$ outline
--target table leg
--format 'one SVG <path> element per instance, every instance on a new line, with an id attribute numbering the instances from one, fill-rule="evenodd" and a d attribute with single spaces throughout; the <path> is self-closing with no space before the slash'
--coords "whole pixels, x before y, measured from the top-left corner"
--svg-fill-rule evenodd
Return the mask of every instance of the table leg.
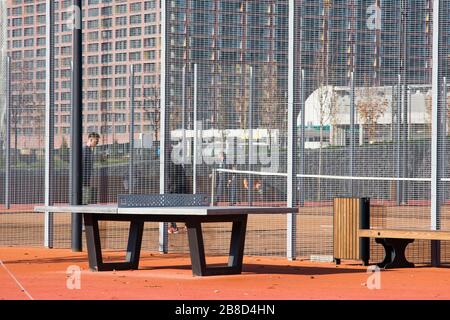
<path id="1" fill-rule="evenodd" d="M 135 220 L 131 221 L 128 242 L 126 258 L 126 262 L 130 264 L 130 269 L 137 270 L 139 266 L 140 253 L 141 249 L 143 233 L 144 229 L 144 222 Z"/>
<path id="2" fill-rule="evenodd" d="M 227 266 L 207 266 L 206 263 L 204 245 L 201 224 L 201 220 L 195 219 L 186 222 L 187 227 L 193 274 L 197 276 L 225 275 L 238 274 L 242 273 L 242 268 L 244 251 L 247 220 L 247 215 L 242 215 L 233 219 L 233 223 L 232 230 L 229 257 Z"/>
<path id="3" fill-rule="evenodd" d="M 102 258 L 101 245 L 99 230 L 98 217 L 94 214 L 84 214 L 85 231 L 87 246 L 89 266 L 92 271 L 99 271 L 99 267 L 103 264 Z"/>
<path id="4" fill-rule="evenodd" d="M 202 233 L 201 221 L 195 220 L 197 221 L 191 220 L 193 221 L 187 221 L 186 224 L 188 231 L 188 236 L 190 252 L 192 267 L 193 274 L 197 276 L 202 276 L 206 275 L 206 263 L 203 238 Z"/>
<path id="5" fill-rule="evenodd" d="M 99 227 L 99 215 L 93 214 L 84 214 L 86 232 L 85 230 L 88 253 L 89 263 L 89 268 L 93 271 L 133 270 L 138 268 L 139 264 L 140 253 L 143 233 L 144 223 L 143 221 L 132 219 L 131 221 L 128 242 L 126 257 L 126 261 L 124 262 L 104 263 L 103 261 Z"/>
<path id="6" fill-rule="evenodd" d="M 243 216 L 242 215 L 242 219 L 233 222 L 231 239 L 229 257 L 228 266 L 231 268 L 235 268 L 236 273 L 241 273 L 242 271 L 243 258 L 244 252 L 246 232 L 247 222 L 247 215 Z"/>

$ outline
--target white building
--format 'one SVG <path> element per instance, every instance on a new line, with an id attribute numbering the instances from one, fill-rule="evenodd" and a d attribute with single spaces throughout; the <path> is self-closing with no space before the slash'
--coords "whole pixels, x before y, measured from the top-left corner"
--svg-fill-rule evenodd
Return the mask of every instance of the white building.
<path id="1" fill-rule="evenodd" d="M 320 129 L 322 126 L 322 146 L 337 145 L 348 145 L 350 137 L 349 131 L 350 127 L 350 87 L 334 87 L 329 86 L 318 88 L 305 100 L 305 122 L 306 148 L 320 148 Z M 360 87 L 355 89 L 355 126 L 358 133 L 357 138 L 359 144 L 388 141 L 392 141 L 392 137 L 396 132 L 396 113 L 397 108 L 396 93 L 397 87 L 374 87 L 368 88 Z M 410 86 L 407 94 L 408 98 L 408 134 L 410 139 L 417 139 L 429 137 L 431 118 L 431 86 Z M 375 119 L 371 121 L 364 119 L 363 108 L 364 103 L 367 106 L 376 106 L 379 111 Z M 301 126 L 301 113 L 298 118 L 298 126 Z M 371 115 L 370 111 L 365 114 Z M 401 102 L 402 110 L 404 104 Z M 375 112 L 371 112 L 374 117 Z"/>

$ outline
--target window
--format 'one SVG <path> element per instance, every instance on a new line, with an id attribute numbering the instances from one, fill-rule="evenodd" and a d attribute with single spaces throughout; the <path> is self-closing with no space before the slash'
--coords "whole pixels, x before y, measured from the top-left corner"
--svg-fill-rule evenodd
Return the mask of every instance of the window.
<path id="1" fill-rule="evenodd" d="M 132 61 L 136 61 L 141 60 L 141 53 L 139 52 L 133 52 L 129 54 L 129 60 Z"/>
<path id="2" fill-rule="evenodd" d="M 155 22 L 156 20 L 156 13 L 152 13 L 150 14 L 145 14 L 145 18 L 144 19 L 146 23 L 148 23 Z"/>
<path id="3" fill-rule="evenodd" d="M 127 54 L 125 53 L 117 53 L 116 56 L 116 62 L 123 62 L 127 60 Z"/>
<path id="4" fill-rule="evenodd" d="M 150 26 L 146 26 L 145 29 L 145 34 L 148 35 L 152 35 L 157 33 L 157 27 L 156 25 L 152 25 Z"/>
<path id="5" fill-rule="evenodd" d="M 120 5 L 117 5 L 115 10 L 116 12 L 116 14 L 123 14 L 127 12 L 127 6 L 124 4 Z"/>
<path id="6" fill-rule="evenodd" d="M 153 47 L 151 48 L 156 47 L 156 38 L 146 38 L 144 41 L 144 47 L 147 48 L 151 47 Z"/>
<path id="7" fill-rule="evenodd" d="M 121 125 L 119 126 L 115 126 L 115 133 L 126 133 L 126 127 L 125 125 Z"/>
<path id="8" fill-rule="evenodd" d="M 134 16 L 130 16 L 130 24 L 140 24 L 142 21 L 142 16 L 140 15 L 132 15 Z"/>
<path id="9" fill-rule="evenodd" d="M 145 51 L 144 54 L 144 59 L 148 60 L 152 60 L 156 59 L 156 51 L 154 50 L 150 50 L 152 51 Z"/>
<path id="10" fill-rule="evenodd" d="M 126 86 L 127 84 L 127 78 L 125 77 L 118 77 L 120 78 L 116 78 L 115 81 L 115 85 L 118 86 Z"/>
<path id="11" fill-rule="evenodd" d="M 112 6 L 107 6 L 109 7 L 105 7 L 101 9 L 101 15 L 104 16 L 109 16 L 113 15 L 113 10 Z"/>
<path id="12" fill-rule="evenodd" d="M 140 36 L 142 33 L 142 28 L 140 27 L 133 27 L 135 28 L 130 28 L 130 36 Z"/>
<path id="13" fill-rule="evenodd" d="M 125 65 L 117 65 L 119 66 L 115 66 L 115 73 L 118 74 L 126 74 L 127 72 L 127 66 Z"/>
<path id="14" fill-rule="evenodd" d="M 116 25 L 120 26 L 127 25 L 127 17 L 116 17 Z"/>
<path id="15" fill-rule="evenodd" d="M 116 38 L 122 38 L 127 37 L 127 29 L 120 29 L 116 30 Z"/>
<path id="16" fill-rule="evenodd" d="M 131 40 L 130 43 L 130 47 L 134 49 L 139 48 L 143 47 L 142 46 L 142 41 L 140 40 Z"/>
<path id="17" fill-rule="evenodd" d="M 154 0 L 150 1 L 145 1 L 144 6 L 145 10 L 155 9 L 156 7 L 156 1 Z"/>
<path id="18" fill-rule="evenodd" d="M 141 7 L 141 2 L 138 2 L 130 4 L 130 11 L 133 12 L 137 12 L 141 11 L 142 5 Z"/>
<path id="19" fill-rule="evenodd" d="M 127 48 L 127 41 L 117 41 L 115 45 L 117 51 L 118 50 L 126 50 Z"/>

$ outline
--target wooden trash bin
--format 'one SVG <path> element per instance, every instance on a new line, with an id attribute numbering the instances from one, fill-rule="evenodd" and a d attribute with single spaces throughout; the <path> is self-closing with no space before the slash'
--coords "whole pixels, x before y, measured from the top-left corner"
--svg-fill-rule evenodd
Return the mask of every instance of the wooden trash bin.
<path id="1" fill-rule="evenodd" d="M 341 264 L 341 259 L 356 260 L 362 260 L 364 265 L 368 265 L 369 259 L 370 243 L 368 238 L 358 238 L 358 230 L 369 228 L 370 222 L 370 198 L 334 198 L 333 203 L 333 253 L 336 264 Z"/>

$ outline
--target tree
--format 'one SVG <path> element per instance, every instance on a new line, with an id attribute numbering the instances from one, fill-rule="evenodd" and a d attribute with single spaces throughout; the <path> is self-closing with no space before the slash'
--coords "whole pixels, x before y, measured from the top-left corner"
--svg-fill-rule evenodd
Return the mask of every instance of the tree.
<path id="1" fill-rule="evenodd" d="M 143 98 L 143 109 L 145 113 L 144 116 L 144 121 L 149 121 L 154 127 L 155 132 L 154 141 L 159 141 L 159 134 L 160 112 L 160 88 L 157 86 L 153 86 L 155 87 L 143 88 L 144 97 Z"/>
<path id="2" fill-rule="evenodd" d="M 18 61 L 14 61 L 12 65 L 11 86 L 11 103 L 10 107 L 11 121 L 11 128 L 14 135 L 14 148 L 16 157 L 14 162 L 18 163 L 17 153 L 19 148 L 25 148 L 29 142 L 35 148 L 43 143 L 44 133 L 44 124 L 45 104 L 43 92 L 40 91 L 35 80 L 32 65 L 33 61 L 27 60 L 22 60 Z M 19 143 L 19 134 L 25 134 L 28 138 L 21 141 L 22 146 Z"/>
<path id="3" fill-rule="evenodd" d="M 282 107 L 284 98 L 279 84 L 279 76 L 277 66 L 273 63 L 261 66 L 260 71 L 260 76 L 261 86 L 259 89 L 259 101 L 260 121 L 261 127 L 269 129 L 274 128 L 283 129 L 279 127 L 285 125 L 284 119 L 286 115 L 286 109 Z"/>
<path id="4" fill-rule="evenodd" d="M 329 67 L 330 63 L 329 30 L 331 0 L 326 0 L 324 3 L 324 7 L 321 15 L 323 20 L 319 31 L 320 35 L 320 52 L 319 50 L 315 63 L 317 72 L 316 84 L 317 106 L 319 121 L 319 148 L 318 175 L 322 175 L 322 153 L 324 138 L 324 127 L 327 123 L 330 124 L 335 121 L 337 110 L 337 97 L 334 86 L 330 84 L 330 76 Z M 321 195 L 320 191 L 321 187 L 321 180 L 319 176 L 318 181 L 318 199 L 320 202 Z"/>
<path id="5" fill-rule="evenodd" d="M 70 154 L 67 141 L 65 137 L 63 135 L 60 150 L 60 159 L 63 161 L 69 161 L 69 156 Z"/>
<path id="6" fill-rule="evenodd" d="M 363 123 L 366 128 L 367 135 L 369 144 L 375 142 L 376 138 L 376 134 L 378 119 L 383 116 L 386 111 L 388 106 L 388 102 L 383 93 L 379 91 L 376 87 L 371 87 L 367 86 L 360 89 L 358 89 L 358 97 L 356 101 L 356 105 L 358 112 L 359 116 Z"/>

